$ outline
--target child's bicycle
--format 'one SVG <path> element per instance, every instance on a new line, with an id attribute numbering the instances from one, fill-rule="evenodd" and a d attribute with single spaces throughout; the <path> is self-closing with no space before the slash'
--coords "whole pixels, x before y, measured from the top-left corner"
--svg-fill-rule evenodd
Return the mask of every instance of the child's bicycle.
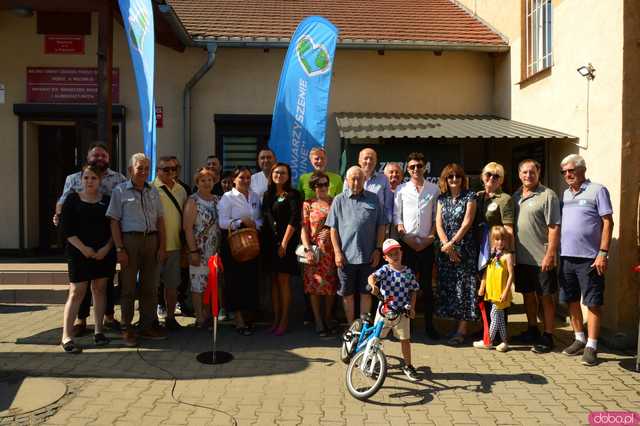
<path id="1" fill-rule="evenodd" d="M 365 318 L 356 320 L 344 334 L 340 357 L 343 362 L 349 364 L 346 373 L 346 386 L 352 396 L 360 400 L 366 400 L 375 394 L 381 387 L 386 379 L 387 371 L 387 362 L 380 336 L 385 324 L 392 327 L 395 321 L 399 321 L 401 315 L 409 315 L 412 306 L 406 305 L 398 310 L 390 309 L 389 304 L 394 298 L 383 299 L 378 293 L 379 304 L 378 311 L 382 318 L 374 324 L 371 318 L 371 314 L 367 314 Z"/>

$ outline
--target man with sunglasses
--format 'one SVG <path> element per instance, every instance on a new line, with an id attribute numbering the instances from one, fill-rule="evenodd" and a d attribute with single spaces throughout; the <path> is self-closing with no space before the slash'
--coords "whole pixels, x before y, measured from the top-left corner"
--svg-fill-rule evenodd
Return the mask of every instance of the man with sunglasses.
<path id="1" fill-rule="evenodd" d="M 572 153 L 561 161 L 561 172 L 569 188 L 564 191 L 562 208 L 563 224 L 561 232 L 560 299 L 568 304 L 571 320 L 571 324 L 575 334 L 575 341 L 562 351 L 564 355 L 576 356 L 582 353 L 582 365 L 591 366 L 598 364 L 597 345 L 604 300 L 604 277 L 608 264 L 608 253 L 613 232 L 612 205 L 607 188 L 586 178 L 586 164 L 583 157 Z M 579 303 L 582 295 L 582 303 L 588 307 L 588 341 L 584 334 L 582 309 Z"/>
<path id="2" fill-rule="evenodd" d="M 182 244 L 180 234 L 182 227 L 182 210 L 187 198 L 187 194 L 183 187 L 175 182 L 174 177 L 176 170 L 175 163 L 171 157 L 163 156 L 158 159 L 157 176 L 153 183 L 158 191 L 164 214 L 166 258 L 165 264 L 160 265 L 160 286 L 158 292 L 159 303 L 158 310 L 158 317 L 165 316 L 165 324 L 168 330 L 174 330 L 182 328 L 175 319 L 175 311 L 177 300 L 177 291 L 181 281 L 180 264 Z"/>
<path id="3" fill-rule="evenodd" d="M 532 351 L 536 353 L 548 353 L 554 348 L 553 337 L 555 310 L 554 296 L 557 291 L 557 252 L 559 247 L 561 215 L 559 199 L 553 190 L 546 187 L 539 182 L 541 167 L 537 160 L 527 159 L 519 163 L 518 172 L 523 186 L 512 195 L 516 209 L 516 271 L 515 289 L 523 295 L 528 323 L 528 329 L 513 339 L 514 343 L 533 344 Z M 537 324 L 538 300 L 542 300 L 544 333 L 540 336 Z"/>
<path id="4" fill-rule="evenodd" d="M 424 155 L 418 152 L 412 152 L 407 159 L 407 167 L 410 177 L 409 181 L 399 186 L 395 192 L 394 223 L 400 236 L 406 265 L 417 274 L 424 300 L 425 308 L 425 333 L 430 339 L 435 340 L 439 339 L 439 334 L 433 325 L 433 319 L 434 301 L 432 285 L 432 272 L 434 260 L 433 243 L 435 239 L 435 221 L 438 196 L 440 192 L 438 186 L 425 180 L 424 176 L 426 161 Z"/>

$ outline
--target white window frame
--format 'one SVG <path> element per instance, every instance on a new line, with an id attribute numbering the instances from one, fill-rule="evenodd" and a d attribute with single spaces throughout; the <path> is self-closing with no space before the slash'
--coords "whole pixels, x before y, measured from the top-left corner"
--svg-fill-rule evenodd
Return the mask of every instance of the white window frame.
<path id="1" fill-rule="evenodd" d="M 524 19 L 525 23 L 524 68 L 524 77 L 528 78 L 539 72 L 551 67 L 553 65 L 552 46 L 552 0 L 524 0 L 525 6 L 525 10 Z"/>

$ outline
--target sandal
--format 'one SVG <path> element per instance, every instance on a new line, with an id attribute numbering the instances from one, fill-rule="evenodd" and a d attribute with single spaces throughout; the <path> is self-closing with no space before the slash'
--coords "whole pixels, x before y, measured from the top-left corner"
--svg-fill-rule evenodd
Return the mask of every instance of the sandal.
<path id="1" fill-rule="evenodd" d="M 322 328 L 324 329 L 318 331 L 318 336 L 324 338 L 324 337 L 328 337 L 329 333 L 329 332 L 326 328 Z"/>
<path id="2" fill-rule="evenodd" d="M 110 341 L 110 339 L 106 337 L 103 333 L 99 333 L 94 335 L 94 341 L 97 347 L 98 346 L 103 346 L 107 345 Z"/>
<path id="3" fill-rule="evenodd" d="M 458 346 L 465 342 L 465 335 L 464 335 L 457 333 L 447 341 L 448 345 L 453 346 Z"/>
<path id="4" fill-rule="evenodd" d="M 65 352 L 71 354 L 78 354 L 82 352 L 82 348 L 81 347 L 76 345 L 73 340 L 69 340 L 68 342 L 61 344 L 62 347 Z"/>

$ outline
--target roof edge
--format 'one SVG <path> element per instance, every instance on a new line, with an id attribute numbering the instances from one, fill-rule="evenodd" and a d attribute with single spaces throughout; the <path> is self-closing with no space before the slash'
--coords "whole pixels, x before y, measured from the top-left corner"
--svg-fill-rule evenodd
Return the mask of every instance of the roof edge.
<path id="1" fill-rule="evenodd" d="M 508 37 L 503 33 L 496 28 L 487 21 L 481 17 L 474 11 L 472 11 L 467 7 L 461 3 L 457 0 L 450 0 L 452 3 L 468 14 L 472 17 L 477 20 L 499 36 L 508 46 L 510 42 Z"/>
<path id="2" fill-rule="evenodd" d="M 477 43 L 465 43 L 443 42 L 387 40 L 355 40 L 347 39 L 338 41 L 336 48 L 341 49 L 382 50 L 415 50 L 438 51 L 456 51 L 493 52 L 508 52 L 510 49 L 509 45 L 493 45 Z M 290 38 L 263 38 L 241 37 L 236 38 L 220 37 L 197 37 L 191 37 L 195 43 L 214 42 L 220 47 L 247 48 L 288 48 L 290 42 Z"/>

